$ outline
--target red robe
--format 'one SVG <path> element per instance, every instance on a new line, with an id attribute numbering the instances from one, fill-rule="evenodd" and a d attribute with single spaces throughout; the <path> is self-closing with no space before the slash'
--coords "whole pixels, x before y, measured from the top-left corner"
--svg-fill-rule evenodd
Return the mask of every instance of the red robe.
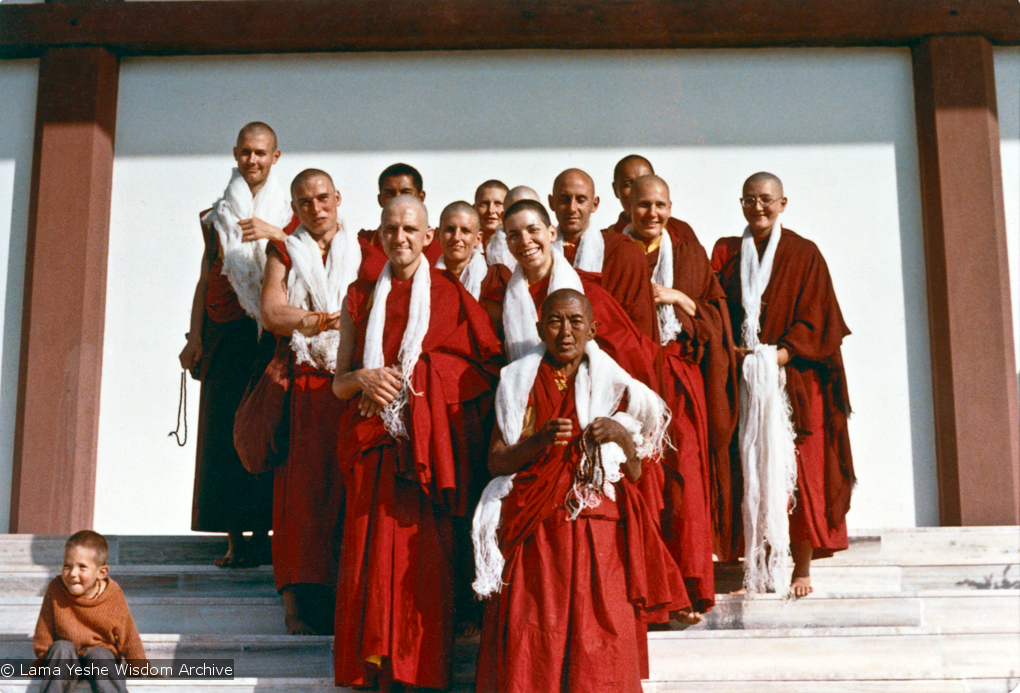
<path id="1" fill-rule="evenodd" d="M 297 584 L 335 585 L 342 523 L 344 495 L 343 478 L 335 469 L 335 452 L 339 417 L 346 405 L 338 400 L 332 392 L 332 373 L 303 364 L 294 366 L 290 403 L 290 432 L 288 461 L 275 470 L 274 478 L 272 547 L 274 576 L 277 589 Z M 276 253 L 290 271 L 291 261 L 284 242 L 271 241 L 266 253 Z"/>
<path id="2" fill-rule="evenodd" d="M 431 269 L 431 316 L 420 359 L 414 371 L 408 417 L 409 440 L 395 440 L 386 430 L 380 417 L 362 418 L 353 399 L 341 419 L 336 457 L 347 488 L 346 516 L 337 593 L 334 651 L 334 677 L 339 686 L 373 686 L 379 675 L 414 687 L 445 688 L 449 683 L 452 657 L 455 553 L 452 517 L 466 515 L 479 491 L 472 472 L 484 466 L 488 434 L 483 422 L 490 418 L 492 392 L 501 361 L 500 344 L 483 309 L 447 271 Z M 412 281 L 394 282 L 387 298 L 387 323 L 383 339 L 385 363 L 396 363 L 408 316 Z M 346 305 L 358 332 L 352 368 L 360 367 L 374 283 L 361 278 L 350 286 Z"/>
<path id="3" fill-rule="evenodd" d="M 654 300 L 650 284 L 650 276 L 640 250 L 624 236 L 602 233 L 605 246 L 602 268 L 600 272 L 591 274 L 592 278 L 616 300 L 639 329 L 657 343 L 659 339 L 658 326 Z M 564 257 L 573 265 L 576 257 L 577 245 L 563 242 Z M 593 233 L 599 233 L 593 229 L 589 229 Z"/>
<path id="4" fill-rule="evenodd" d="M 733 514 L 729 447 L 736 424 L 735 358 L 725 296 L 710 266 L 708 256 L 689 225 L 676 219 L 674 223 L 662 242 L 672 242 L 673 286 L 694 300 L 698 310 L 693 318 L 676 306 L 673 310 L 684 330 L 660 352 L 662 371 L 662 394 L 672 410 L 672 437 L 675 448 L 668 451 L 663 462 L 667 471 L 664 497 L 663 536 L 684 577 L 687 588 L 697 611 L 705 611 L 715 603 L 713 551 L 725 560 L 733 555 L 732 528 L 740 522 Z M 658 248 L 645 254 L 650 270 L 654 270 L 660 252 Z"/>
<path id="5" fill-rule="evenodd" d="M 476 675 L 478 693 L 641 693 L 641 679 L 647 677 L 647 642 L 644 622 L 665 620 L 669 612 L 687 606 L 682 579 L 659 535 L 655 515 L 633 483 L 624 479 L 616 484 L 616 501 L 604 497 L 598 507 L 584 509 L 576 520 L 568 521 L 564 505 L 579 455 L 580 439 L 572 379 L 564 392 L 557 388 L 550 365 L 542 361 L 529 401 L 534 411 L 534 428 L 523 433 L 528 435 L 552 418 L 570 418 L 578 435 L 565 447 L 551 447 L 517 473 L 510 494 L 503 500 L 498 540 L 505 562 L 502 591 L 487 601 Z"/>
<path id="6" fill-rule="evenodd" d="M 840 346 L 844 337 L 851 333 L 843 321 L 827 266 L 816 245 L 784 227 L 776 251 L 772 274 L 762 297 L 760 342 L 786 348 L 793 356 L 785 368 L 794 428 L 797 434 L 798 476 L 795 507 L 790 517 L 791 541 L 810 540 L 818 558 L 848 547 L 846 520 L 852 488 L 856 481 L 846 421 L 851 411 Z M 741 303 L 740 266 L 741 237 L 720 238 L 713 251 L 712 264 L 726 293 L 734 334 L 740 334 L 744 315 Z M 767 244 L 767 238 L 755 242 L 761 257 Z M 743 488 L 734 481 L 735 493 Z"/>

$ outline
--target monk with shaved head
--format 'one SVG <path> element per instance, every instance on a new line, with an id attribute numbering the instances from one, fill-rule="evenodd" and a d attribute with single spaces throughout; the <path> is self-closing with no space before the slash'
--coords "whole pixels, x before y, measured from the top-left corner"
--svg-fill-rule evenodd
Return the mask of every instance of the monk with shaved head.
<path id="1" fill-rule="evenodd" d="M 387 260 L 376 281 L 363 277 L 351 285 L 340 315 L 340 338 L 332 389 L 337 398 L 348 403 L 339 424 L 340 437 L 334 461 L 346 485 L 346 506 L 335 619 L 334 672 L 337 686 L 445 689 L 450 683 L 454 626 L 456 548 L 453 517 L 464 517 L 477 493 L 473 470 L 483 468 L 488 431 L 483 430 L 501 360 L 500 344 L 487 315 L 451 272 L 431 267 L 422 250 L 433 239 L 425 206 L 416 195 L 400 195 L 384 203 L 379 238 Z M 475 212 L 467 203 L 450 211 Z M 469 219 L 472 233 L 477 233 L 477 215 Z"/>
<path id="2" fill-rule="evenodd" d="M 616 223 L 603 230 L 607 232 L 611 231 L 622 232 L 630 222 L 629 209 L 629 193 L 634 181 L 643 176 L 654 174 L 654 169 L 650 161 L 643 156 L 636 154 L 630 154 L 621 159 L 614 168 L 612 187 L 615 196 L 620 202 L 622 210 Z"/>
<path id="3" fill-rule="evenodd" d="M 672 411 L 671 430 L 673 445 L 664 456 L 666 475 L 662 529 L 664 538 L 682 573 L 695 612 L 706 612 L 715 604 L 713 549 L 720 557 L 730 559 L 734 521 L 729 448 L 735 424 L 735 357 L 725 296 L 710 266 L 708 255 L 688 225 L 682 225 L 683 235 L 673 238 L 667 230 L 673 207 L 668 184 L 656 175 L 640 176 L 628 186 L 630 222 L 621 235 L 632 238 L 644 254 L 652 276 L 661 345 L 661 392 Z M 684 614 L 684 621 L 697 622 L 696 614 Z"/>
<path id="4" fill-rule="evenodd" d="M 271 491 L 267 478 L 258 479 L 245 470 L 232 443 L 235 413 L 258 361 L 264 366 L 276 343 L 270 334 L 260 333 L 259 301 L 267 240 L 285 238 L 283 229 L 291 219 L 290 196 L 274 167 L 281 157 L 275 131 L 263 122 L 250 122 L 240 129 L 232 152 L 236 165 L 222 197 L 200 216 L 205 247 L 193 300 L 190 327 L 179 363 L 202 382 L 199 408 L 195 478 L 191 528 L 198 532 L 228 532 L 228 552 L 214 562 L 221 567 L 253 567 L 268 559 Z M 252 531 L 251 541 L 244 538 L 245 531 Z"/>
<path id="5" fill-rule="evenodd" d="M 548 202 L 558 221 L 556 246 L 576 269 L 598 274 L 600 283 L 624 309 L 638 328 L 654 340 L 657 339 L 657 326 L 648 270 L 640 251 L 624 238 L 589 228 L 592 214 L 597 210 L 599 203 L 592 178 L 583 170 L 572 168 L 561 172 L 555 179 Z"/>
<path id="6" fill-rule="evenodd" d="M 727 297 L 734 334 L 740 336 L 741 374 L 739 441 L 744 477 L 745 588 L 749 591 L 780 590 L 792 561 L 791 595 L 802 598 L 812 592 L 810 565 L 812 558 L 825 557 L 848 547 L 846 519 L 855 478 L 847 425 L 850 406 L 840 344 L 850 332 L 843 319 L 825 260 L 816 245 L 786 227 L 779 219 L 788 205 L 781 180 L 773 173 L 759 172 L 745 180 L 739 202 L 747 223 L 742 236 L 719 239 L 711 260 Z M 777 528 L 788 524 L 788 535 L 773 535 Z M 757 474 L 758 469 L 769 469 L 766 475 Z M 784 499 L 769 503 L 768 498 Z"/>

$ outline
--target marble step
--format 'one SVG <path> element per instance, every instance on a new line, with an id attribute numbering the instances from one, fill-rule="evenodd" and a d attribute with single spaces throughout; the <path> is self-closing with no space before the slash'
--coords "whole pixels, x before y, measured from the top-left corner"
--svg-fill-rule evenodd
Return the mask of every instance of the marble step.
<path id="1" fill-rule="evenodd" d="M 860 531 L 850 537 L 850 548 L 818 563 L 820 565 L 890 565 L 913 566 L 942 565 L 1003 565 L 1020 563 L 1020 527 L 926 528 L 890 529 Z M 110 548 L 110 566 L 137 565 L 209 565 L 226 551 L 226 541 L 223 535 L 196 535 L 181 536 L 113 535 L 107 537 Z M 26 565 L 59 566 L 65 537 L 61 535 L 10 535 L 0 535 L 0 571 Z"/>
<path id="2" fill-rule="evenodd" d="M 716 606 L 694 630 L 737 630 L 766 628 L 933 627 L 947 633 L 1012 633 L 1020 631 L 1020 590 L 989 590 L 963 593 L 955 591 L 897 595 L 878 594 L 835 597 L 816 595 L 800 600 L 786 600 L 775 595 L 762 595 L 750 600 L 741 595 L 719 595 Z M 140 632 L 226 635 L 281 635 L 285 633 L 282 601 L 278 598 L 165 597 L 132 599 L 129 603 Z M 41 597 L 1 597 L 0 602 L 0 633 L 24 634 L 32 632 L 37 619 Z"/>
<path id="3" fill-rule="evenodd" d="M 316 678 L 248 677 L 231 680 L 211 681 L 181 680 L 128 680 L 128 690 L 132 693 L 189 693 L 194 690 L 204 693 L 355 693 L 354 689 L 335 687 L 331 678 Z M 39 693 L 39 683 L 20 680 L 0 680 L 0 693 Z M 88 693 L 92 690 L 86 682 L 82 681 L 73 689 L 73 693 Z M 466 688 L 452 688 L 448 693 L 473 693 L 473 687 Z"/>
<path id="4" fill-rule="evenodd" d="M 271 566 L 243 569 L 222 569 L 214 566 L 178 565 L 123 565 L 113 567 L 111 575 L 121 587 L 129 599 L 140 597 L 187 597 L 238 597 L 273 598 L 277 595 Z M 48 584 L 60 572 L 55 568 L 40 566 L 21 566 L 15 569 L 0 570 L 0 594 L 12 597 L 42 596 Z"/>

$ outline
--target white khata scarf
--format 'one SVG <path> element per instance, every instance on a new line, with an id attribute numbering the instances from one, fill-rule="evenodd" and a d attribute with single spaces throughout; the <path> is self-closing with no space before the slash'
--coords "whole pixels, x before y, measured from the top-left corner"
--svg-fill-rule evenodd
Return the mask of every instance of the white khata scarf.
<path id="1" fill-rule="evenodd" d="M 653 283 L 670 288 L 673 288 L 673 263 L 671 238 L 665 228 L 662 228 L 658 259 L 651 278 Z M 674 305 L 660 304 L 657 308 L 657 313 L 661 345 L 665 345 L 674 340 L 682 331 L 682 326 L 676 316 Z M 632 238 L 636 238 L 632 227 L 629 223 L 623 232 Z"/>
<path id="2" fill-rule="evenodd" d="M 574 389 L 576 409 L 581 430 L 585 430 L 596 417 L 608 416 L 621 423 L 631 435 L 641 459 L 661 455 L 670 418 L 669 409 L 656 393 L 630 376 L 592 340 L 585 347 L 586 358 L 578 368 Z M 476 566 L 475 593 L 484 598 L 501 590 L 504 561 L 497 539 L 503 499 L 512 491 L 514 475 L 495 477 L 485 488 L 473 518 L 472 535 Z M 520 442 L 527 403 L 545 352 L 534 352 L 514 362 L 502 369 L 495 402 L 497 423 L 508 446 Z M 616 443 L 601 444 L 601 459 L 604 476 L 597 484 L 580 484 L 576 479 L 565 501 L 570 521 L 574 520 L 584 507 L 597 507 L 603 496 L 616 500 L 614 483 L 622 478 L 621 465 L 627 460 L 623 451 Z M 625 392 L 629 396 L 626 411 L 616 411 Z"/>
<path id="3" fill-rule="evenodd" d="M 518 264 L 516 259 L 509 250 L 504 229 L 501 227 L 494 233 L 484 251 L 487 264 L 490 266 L 497 264 L 502 264 L 509 268 L 512 272 Z"/>
<path id="4" fill-rule="evenodd" d="M 507 356 L 509 361 L 514 361 L 530 353 L 536 352 L 542 353 L 545 347 L 538 333 L 537 326 L 538 316 L 523 268 L 518 266 L 514 271 L 507 285 L 504 302 L 503 319 Z M 560 251 L 553 248 L 551 252 L 553 259 L 548 294 L 565 287 L 585 293 L 579 276 L 566 260 Z"/>
<path id="5" fill-rule="evenodd" d="M 316 312 L 334 313 L 342 308 L 350 284 L 357 278 L 361 261 L 361 250 L 355 233 L 346 230 L 342 219 L 338 219 L 338 231 L 331 240 L 328 254 L 324 266 L 319 245 L 303 225 L 284 241 L 292 264 L 288 279 L 288 305 Z M 294 331 L 292 335 L 291 346 L 298 364 L 305 364 L 333 373 L 336 369 L 336 358 L 339 341 L 339 330 L 329 330 L 310 337 Z"/>
<path id="6" fill-rule="evenodd" d="M 487 273 L 488 269 L 485 256 L 482 252 L 480 243 L 476 248 L 471 259 L 461 272 L 459 279 L 467 291 L 477 300 L 480 296 L 481 284 Z M 440 256 L 436 264 L 437 269 L 447 269 L 445 256 Z"/>
<path id="7" fill-rule="evenodd" d="M 573 268 L 595 273 L 602 273 L 605 253 L 605 242 L 601 231 L 593 229 L 587 229 L 581 234 L 581 238 L 577 246 Z M 557 227 L 557 236 L 552 245 L 562 253 L 563 249 L 563 238 Z"/>
<path id="8" fill-rule="evenodd" d="M 423 340 L 429 328 L 431 308 L 431 280 L 429 263 L 422 253 L 419 265 L 413 274 L 407 325 L 403 334 L 399 354 L 402 387 L 396 398 L 384 408 L 380 415 L 387 430 L 394 438 L 409 438 L 403 416 L 403 410 L 413 392 L 411 385 L 412 374 L 421 354 Z M 384 367 L 383 334 L 386 324 L 386 301 L 392 286 L 392 266 L 389 260 L 384 267 L 374 289 L 365 340 L 363 366 L 372 369 Z"/>
<path id="9" fill-rule="evenodd" d="M 741 278 L 742 304 L 745 314 L 742 330 L 744 347 L 754 350 L 744 358 L 739 397 L 739 445 L 744 477 L 743 524 L 745 543 L 745 570 L 744 589 L 751 595 L 772 589 L 778 590 L 788 577 L 792 562 L 789 544 L 789 504 L 794 492 L 797 478 L 795 435 L 791 420 L 791 406 L 785 390 L 785 370 L 777 365 L 777 346 L 759 342 L 761 298 L 770 280 L 776 249 L 783 231 L 777 220 L 760 265 L 753 235 L 749 227 L 745 229 L 741 249 Z"/>
<path id="10" fill-rule="evenodd" d="M 254 217 L 281 228 L 285 227 L 292 217 L 289 195 L 284 187 L 280 184 L 278 176 L 272 168 L 265 183 L 254 197 L 238 169 L 234 168 L 228 185 L 222 197 L 214 203 L 212 208 L 201 221 L 211 224 L 216 231 L 223 254 L 223 275 L 227 277 L 243 310 L 258 322 L 261 330 L 260 299 L 265 262 L 266 239 L 243 243 L 239 221 Z"/>

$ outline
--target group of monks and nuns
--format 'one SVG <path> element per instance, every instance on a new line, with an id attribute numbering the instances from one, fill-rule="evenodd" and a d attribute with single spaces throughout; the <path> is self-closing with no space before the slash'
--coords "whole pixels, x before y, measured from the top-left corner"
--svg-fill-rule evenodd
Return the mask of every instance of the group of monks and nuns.
<path id="1" fill-rule="evenodd" d="M 398 690 L 449 686 L 454 633 L 455 569 L 457 564 L 452 517 L 466 516 L 478 481 L 471 472 L 484 464 L 492 398 L 502 358 L 499 341 L 485 312 L 450 272 L 432 267 L 421 251 L 432 238 L 426 209 L 418 197 L 403 195 L 385 203 L 379 235 L 388 260 L 376 282 L 361 277 L 350 286 L 340 321 L 340 341 L 332 393 L 349 403 L 339 423 L 340 437 L 334 460 L 344 477 L 347 496 L 337 595 L 334 648 L 334 672 L 337 685 Z"/>
<path id="2" fill-rule="evenodd" d="M 479 215 L 473 206 L 465 201 L 457 201 L 448 205 L 442 211 L 438 228 L 438 241 L 442 254 L 436 263 L 437 269 L 446 269 L 459 279 L 471 296 L 478 300 L 483 282 L 491 270 L 487 263 L 482 250 L 483 235 L 480 229 Z"/>
<path id="3" fill-rule="evenodd" d="M 234 415 L 256 367 L 260 338 L 271 356 L 275 343 L 270 334 L 262 335 L 259 305 L 267 239 L 281 240 L 292 215 L 289 194 L 272 169 L 281 156 L 274 131 L 266 123 L 251 122 L 240 130 L 232 153 L 237 164 L 222 197 L 201 218 L 205 247 L 192 307 L 190 328 L 179 360 L 183 368 L 198 372 L 201 388 L 192 523 L 192 531 L 228 532 L 228 550 L 214 562 L 222 567 L 253 567 L 268 559 L 272 490 L 271 476 L 257 478 L 245 471 L 233 445 Z M 250 540 L 244 539 L 245 530 L 253 532 Z"/>
<path id="4" fill-rule="evenodd" d="M 581 169 L 567 169 L 557 176 L 548 199 L 550 207 L 558 220 L 556 246 L 575 268 L 600 275 L 600 283 L 624 309 L 640 330 L 653 339 L 658 339 L 657 325 L 648 269 L 641 252 L 625 236 L 601 233 L 596 229 L 589 229 L 592 214 L 597 210 L 599 203 L 592 178 Z"/>
<path id="5" fill-rule="evenodd" d="M 506 246 L 505 234 L 502 227 L 505 207 L 505 199 L 509 189 L 505 184 L 498 180 L 493 179 L 483 182 L 476 190 L 474 200 L 474 207 L 479 215 L 482 238 L 482 247 L 488 265 L 503 264 L 512 268 L 513 259 Z"/>
<path id="6" fill-rule="evenodd" d="M 290 403 L 289 452 L 287 462 L 275 469 L 273 508 L 273 559 L 275 583 L 285 602 L 287 631 L 293 634 L 322 634 L 331 632 L 333 595 L 336 582 L 344 491 L 343 480 L 336 468 L 336 450 L 341 404 L 332 394 L 331 384 L 336 365 L 342 303 L 350 283 L 358 276 L 364 250 L 354 230 L 347 230 L 337 214 L 342 197 L 327 172 L 308 168 L 297 175 L 291 185 L 292 205 L 302 224 L 284 242 L 274 241 L 269 245 L 261 304 L 265 328 L 290 339 L 293 369 Z"/>
<path id="7" fill-rule="evenodd" d="M 631 220 L 630 215 L 630 203 L 629 193 L 634 181 L 643 176 L 654 174 L 653 166 L 649 160 L 639 154 L 630 154 L 621 159 L 615 166 L 612 187 L 615 196 L 620 202 L 622 209 L 617 221 L 612 225 L 606 228 L 604 232 L 618 232 L 622 233 Z"/>
<path id="8" fill-rule="evenodd" d="M 734 334 L 740 334 L 743 360 L 740 379 L 739 444 L 743 475 L 743 522 L 745 589 L 750 593 L 780 588 L 792 557 L 793 566 L 790 592 L 797 598 L 811 593 L 810 561 L 848 547 L 846 516 L 855 479 L 847 426 L 850 407 L 840 345 L 849 331 L 844 322 L 826 264 L 816 245 L 783 226 L 778 218 L 788 205 L 780 179 L 763 171 L 746 179 L 740 201 L 747 224 L 743 236 L 719 239 L 711 261 L 727 296 Z"/>
<path id="9" fill-rule="evenodd" d="M 662 531 L 665 542 L 681 570 L 694 612 L 704 613 L 714 605 L 713 535 L 713 512 L 724 506 L 720 514 L 726 528 L 732 527 L 732 503 L 726 503 L 730 490 L 729 446 L 735 426 L 735 356 L 725 295 L 711 268 L 707 253 L 688 225 L 675 219 L 683 234 L 673 238 L 666 230 L 673 210 L 667 182 L 651 174 L 627 182 L 631 219 L 622 236 L 631 237 L 644 252 L 652 278 L 661 343 L 660 360 L 662 372 L 660 392 L 672 410 L 671 445 L 663 456 L 665 479 Z M 693 614 L 681 614 L 681 621 L 696 622 L 700 619 Z"/>
<path id="10" fill-rule="evenodd" d="M 483 693 L 641 693 L 641 679 L 648 676 L 646 623 L 666 621 L 669 613 L 688 605 L 681 575 L 662 542 L 654 515 L 634 483 L 642 474 L 642 465 L 657 465 L 665 443 L 669 410 L 655 392 L 629 375 L 594 341 L 599 328 L 590 300 L 574 289 L 558 289 L 543 299 L 538 330 L 543 343 L 502 370 L 496 397 L 496 427 L 493 432 L 488 465 L 493 476 L 475 512 L 472 532 L 478 569 L 475 589 L 487 599 L 477 667 L 477 690 Z"/>

